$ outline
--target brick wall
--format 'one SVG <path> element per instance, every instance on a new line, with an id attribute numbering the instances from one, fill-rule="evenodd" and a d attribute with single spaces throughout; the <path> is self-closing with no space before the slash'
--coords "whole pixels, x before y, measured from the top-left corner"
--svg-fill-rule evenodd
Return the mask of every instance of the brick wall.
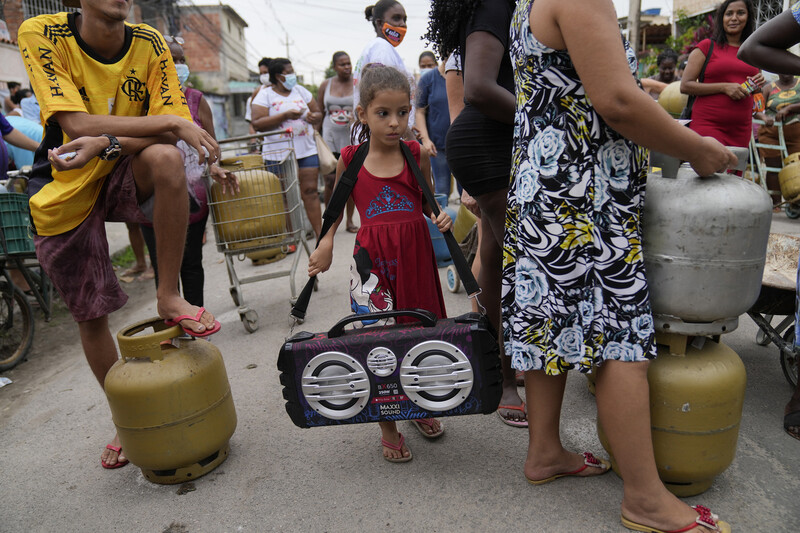
<path id="1" fill-rule="evenodd" d="M 4 2 L 3 9 L 6 23 L 10 34 L 13 41 L 16 42 L 18 30 L 24 19 L 23 14 L 22 0 L 10 0 Z"/>
<path id="2" fill-rule="evenodd" d="M 218 13 L 207 13 L 203 16 L 196 13 L 189 13 L 184 9 L 181 14 L 181 24 L 183 28 L 181 34 L 185 41 L 184 51 L 192 72 L 216 72 L 220 70 L 220 50 L 222 43 L 220 32 L 220 17 Z"/>

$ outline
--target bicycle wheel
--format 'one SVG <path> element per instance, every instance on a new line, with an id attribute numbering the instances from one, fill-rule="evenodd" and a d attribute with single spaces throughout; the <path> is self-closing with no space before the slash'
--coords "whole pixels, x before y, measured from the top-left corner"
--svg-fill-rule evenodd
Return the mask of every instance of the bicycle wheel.
<path id="1" fill-rule="evenodd" d="M 34 322 L 32 309 L 24 293 L 14 286 L 13 291 L 7 282 L 1 282 L 0 287 L 0 372 L 14 367 L 26 357 L 32 344 L 34 329 Z"/>
<path id="2" fill-rule="evenodd" d="M 781 366 L 786 379 L 792 387 L 797 387 L 798 375 L 800 372 L 800 365 L 798 365 L 798 357 L 794 352 L 788 353 L 781 349 L 780 358 Z M 789 346 L 794 346 L 795 334 L 794 329 L 794 325 L 782 336 Z"/>

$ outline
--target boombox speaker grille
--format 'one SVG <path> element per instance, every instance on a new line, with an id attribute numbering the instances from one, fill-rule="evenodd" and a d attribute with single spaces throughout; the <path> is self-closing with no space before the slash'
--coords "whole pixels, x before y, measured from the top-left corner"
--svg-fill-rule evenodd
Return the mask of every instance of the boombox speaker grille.
<path id="1" fill-rule="evenodd" d="M 349 418 L 359 413 L 368 403 L 370 396 L 370 383 L 365 369 L 358 361 L 346 354 L 339 352 L 325 352 L 311 359 L 304 369 L 302 376 L 302 392 L 309 405 L 324 417 L 337 420 Z"/>
<path id="2" fill-rule="evenodd" d="M 468 397 L 473 387 L 474 377 L 472 366 L 466 355 L 456 346 L 440 340 L 433 340 L 420 343 L 411 349 L 403 359 L 400 369 L 400 381 L 402 389 L 409 399 L 423 409 L 430 411 L 445 411 L 457 407 Z"/>

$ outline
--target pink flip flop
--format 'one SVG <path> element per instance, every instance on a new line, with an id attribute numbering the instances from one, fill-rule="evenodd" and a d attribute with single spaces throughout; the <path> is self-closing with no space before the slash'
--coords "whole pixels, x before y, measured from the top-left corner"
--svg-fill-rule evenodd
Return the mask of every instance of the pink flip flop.
<path id="1" fill-rule="evenodd" d="M 399 435 L 400 439 L 397 445 L 389 442 L 382 438 L 381 440 L 381 444 L 386 447 L 393 450 L 402 452 L 402 448 L 404 444 L 405 440 L 403 435 L 400 432 Z M 409 455 L 408 457 L 392 458 L 383 456 L 386 461 L 394 463 L 402 463 L 410 461 L 413 457 L 410 448 L 407 448 Z"/>
<path id="2" fill-rule="evenodd" d="M 113 469 L 120 468 L 128 464 L 130 462 L 126 459 L 118 462 L 112 465 L 107 464 L 104 460 L 101 459 L 101 466 L 106 469 Z M 121 454 L 122 448 L 111 444 L 107 444 L 106 448 L 116 452 L 118 455 Z"/>
<path id="3" fill-rule="evenodd" d="M 433 418 L 425 418 L 423 419 L 416 419 L 410 420 L 414 425 L 425 438 L 431 439 L 435 439 L 441 436 L 444 432 L 444 426 L 440 421 L 440 427 L 438 432 L 430 433 L 426 432 L 425 428 L 421 426 L 426 426 L 431 429 L 433 428 Z"/>
<path id="4" fill-rule="evenodd" d="M 200 319 L 205 311 L 205 307 L 200 307 L 196 315 L 192 316 L 187 314 L 176 317 L 172 319 L 165 319 L 165 324 L 171 326 L 180 325 L 185 333 L 193 337 L 205 337 L 217 333 L 221 328 L 221 324 L 219 321 L 215 320 L 213 327 L 199 333 L 185 327 L 179 323 L 183 320 L 191 320 L 199 323 Z"/>

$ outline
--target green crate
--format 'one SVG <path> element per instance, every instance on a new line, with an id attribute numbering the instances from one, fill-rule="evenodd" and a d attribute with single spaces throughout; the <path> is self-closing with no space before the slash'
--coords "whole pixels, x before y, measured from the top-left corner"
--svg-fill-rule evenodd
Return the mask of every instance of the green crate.
<path id="1" fill-rule="evenodd" d="M 35 250 L 29 226 L 29 206 L 27 194 L 10 192 L 0 194 L 0 225 L 3 231 L 6 248 L 2 252 L 10 255 L 15 254 L 29 253 Z M 0 246 L 2 246 L 2 240 L 0 240 Z"/>

